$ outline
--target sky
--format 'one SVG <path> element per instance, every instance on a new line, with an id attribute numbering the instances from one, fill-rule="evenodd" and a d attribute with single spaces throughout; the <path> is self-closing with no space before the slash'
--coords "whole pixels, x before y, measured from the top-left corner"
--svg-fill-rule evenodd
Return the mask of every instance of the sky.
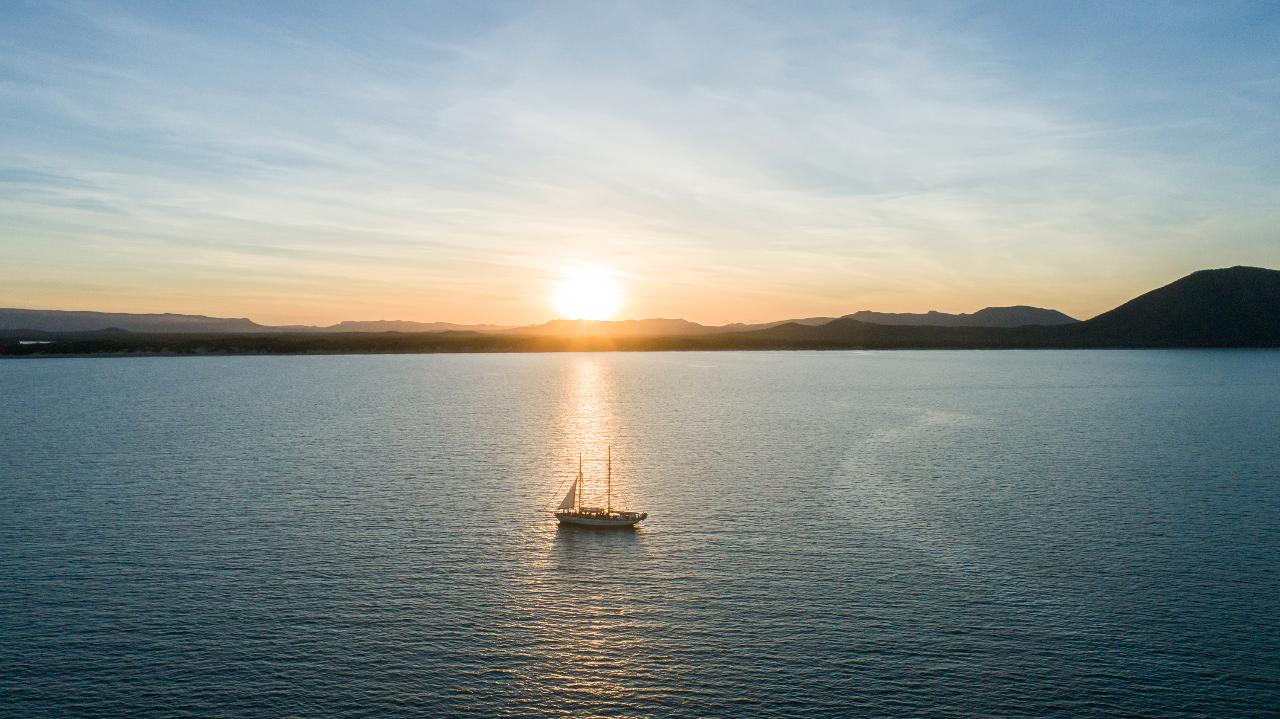
<path id="1" fill-rule="evenodd" d="M 1244 264 L 1280 268 L 1280 3 L 868 2 L 327 3 L 323 2 L 108 3 L 11 1 L 0 4 L 0 306 L 246 316 L 265 323 L 329 323 L 352 318 L 520 324 L 550 320 L 562 275 L 598 271 L 617 278 L 623 299 L 619 317 L 681 317 L 707 324 L 845 314 L 860 310 L 970 312 L 989 305 L 1032 304 L 1086 318 L 1197 269 Z"/>

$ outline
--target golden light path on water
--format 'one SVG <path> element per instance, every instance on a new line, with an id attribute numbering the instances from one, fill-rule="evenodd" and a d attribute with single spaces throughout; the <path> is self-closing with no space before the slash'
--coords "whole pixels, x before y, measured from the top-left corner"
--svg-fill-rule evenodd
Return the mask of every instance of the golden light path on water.
<path id="1" fill-rule="evenodd" d="M 549 514 L 526 536 L 528 561 L 520 575 L 512 609 L 517 621 L 512 633 L 533 638 L 521 650 L 525 675 L 519 681 L 527 700 L 549 713 L 586 714 L 624 712 L 647 687 L 659 686 L 662 680 L 633 661 L 656 627 L 641 616 L 650 600 L 640 590 L 644 580 L 628 573 L 628 565 L 641 564 L 646 556 L 644 530 L 605 531 L 558 526 Z M 553 447 L 551 472 L 546 482 L 549 504 L 560 501 L 576 476 L 578 456 L 581 452 L 585 477 L 584 504 L 603 506 L 606 502 L 606 448 L 613 445 L 614 506 L 632 506 L 635 494 L 626 488 L 626 441 L 613 367 L 595 355 L 580 355 L 564 364 L 558 406 L 550 438 Z"/>

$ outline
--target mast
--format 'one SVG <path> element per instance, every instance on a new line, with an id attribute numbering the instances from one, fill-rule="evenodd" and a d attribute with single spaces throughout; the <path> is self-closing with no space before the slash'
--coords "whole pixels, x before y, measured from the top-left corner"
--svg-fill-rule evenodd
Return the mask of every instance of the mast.
<path id="1" fill-rule="evenodd" d="M 607 448 L 607 513 L 611 513 L 611 444 Z"/>
<path id="2" fill-rule="evenodd" d="M 580 451 L 579 460 L 578 474 L 576 482 L 576 504 L 575 511 L 580 511 L 583 489 L 582 455 Z"/>

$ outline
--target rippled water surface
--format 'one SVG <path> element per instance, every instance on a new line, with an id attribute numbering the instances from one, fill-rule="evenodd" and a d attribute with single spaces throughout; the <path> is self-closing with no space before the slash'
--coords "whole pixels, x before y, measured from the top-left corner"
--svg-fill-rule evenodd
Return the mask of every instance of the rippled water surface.
<path id="1" fill-rule="evenodd" d="M 1280 703 L 1280 352 L 1066 352 L 708 353 L 80 359 L 0 361 L 0 715 L 114 717 L 594 716 L 1275 716 Z M 561 529 L 543 512 L 567 488 L 578 452 L 600 457 L 612 443 L 619 503 L 651 514 L 640 530 L 624 533 Z M 589 489 L 603 492 L 603 465 L 587 463 Z"/>

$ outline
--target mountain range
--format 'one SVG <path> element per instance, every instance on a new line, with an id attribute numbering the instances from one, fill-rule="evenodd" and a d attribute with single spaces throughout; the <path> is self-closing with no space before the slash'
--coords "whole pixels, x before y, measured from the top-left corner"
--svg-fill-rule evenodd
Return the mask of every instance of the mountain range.
<path id="1" fill-rule="evenodd" d="M 166 354 L 217 353 L 448 352 L 608 350 L 837 349 L 1216 347 L 1280 347 L 1280 271 L 1251 266 L 1198 271 L 1083 322 L 1056 311 L 1024 306 L 989 308 L 970 314 L 899 314 L 860 312 L 837 318 L 810 318 L 753 325 L 736 324 L 712 327 L 673 318 L 603 322 L 556 320 L 539 325 L 511 328 L 440 323 L 352 322 L 323 327 L 268 327 L 245 320 L 182 315 L 138 315 L 30 310 L 0 310 L 0 355 L 161 353 Z"/>
<path id="2" fill-rule="evenodd" d="M 537 336 L 659 337 L 759 330 L 787 324 L 822 325 L 838 318 L 814 317 L 753 324 L 737 323 L 719 326 L 704 325 L 681 319 L 662 318 L 612 321 L 588 320 L 553 320 L 537 325 L 514 327 L 486 324 L 470 325 L 442 322 L 390 321 L 345 321 L 326 326 L 291 325 L 281 326 L 262 325 L 245 318 L 221 318 L 198 315 L 105 313 L 101 312 L 0 308 L 0 331 L 33 330 L 51 332 L 86 332 L 110 330 L 150 333 L 255 333 L 300 332 L 349 333 L 394 332 L 409 333 L 462 331 Z M 1019 306 L 1015 307 L 989 307 L 971 314 L 950 314 L 932 311 L 923 314 L 860 312 L 845 316 L 876 324 L 1000 327 L 1040 324 L 1046 325 L 1071 323 L 1075 320 L 1056 310 Z"/>
<path id="3" fill-rule="evenodd" d="M 791 347 L 971 347 L 976 348 L 1099 347 L 1280 347 L 1280 271 L 1239 266 L 1231 268 L 1199 271 L 1136 298 L 1084 322 L 1016 326 L 877 325 L 846 316 L 818 326 L 789 323 L 747 334 L 757 342 L 782 342 Z"/>
<path id="4" fill-rule="evenodd" d="M 911 326 L 984 327 L 1015 327 L 1031 325 L 1064 325 L 1079 321 L 1057 310 L 1025 306 L 988 307 L 971 314 L 950 314 L 933 311 L 921 314 L 872 312 L 864 310 L 844 316 L 849 319 L 873 324 Z"/>
<path id="5" fill-rule="evenodd" d="M 508 328 L 496 325 L 465 325 L 443 322 L 385 321 L 344 321 L 330 326 L 314 326 L 298 325 L 278 326 L 262 325 L 245 318 L 226 318 L 166 313 L 160 314 L 110 313 L 103 312 L 0 308 L 0 330 L 36 330 L 52 332 L 86 332 L 108 330 L 155 333 L 231 333 L 286 332 L 421 332 L 466 331 L 500 331 Z"/>

